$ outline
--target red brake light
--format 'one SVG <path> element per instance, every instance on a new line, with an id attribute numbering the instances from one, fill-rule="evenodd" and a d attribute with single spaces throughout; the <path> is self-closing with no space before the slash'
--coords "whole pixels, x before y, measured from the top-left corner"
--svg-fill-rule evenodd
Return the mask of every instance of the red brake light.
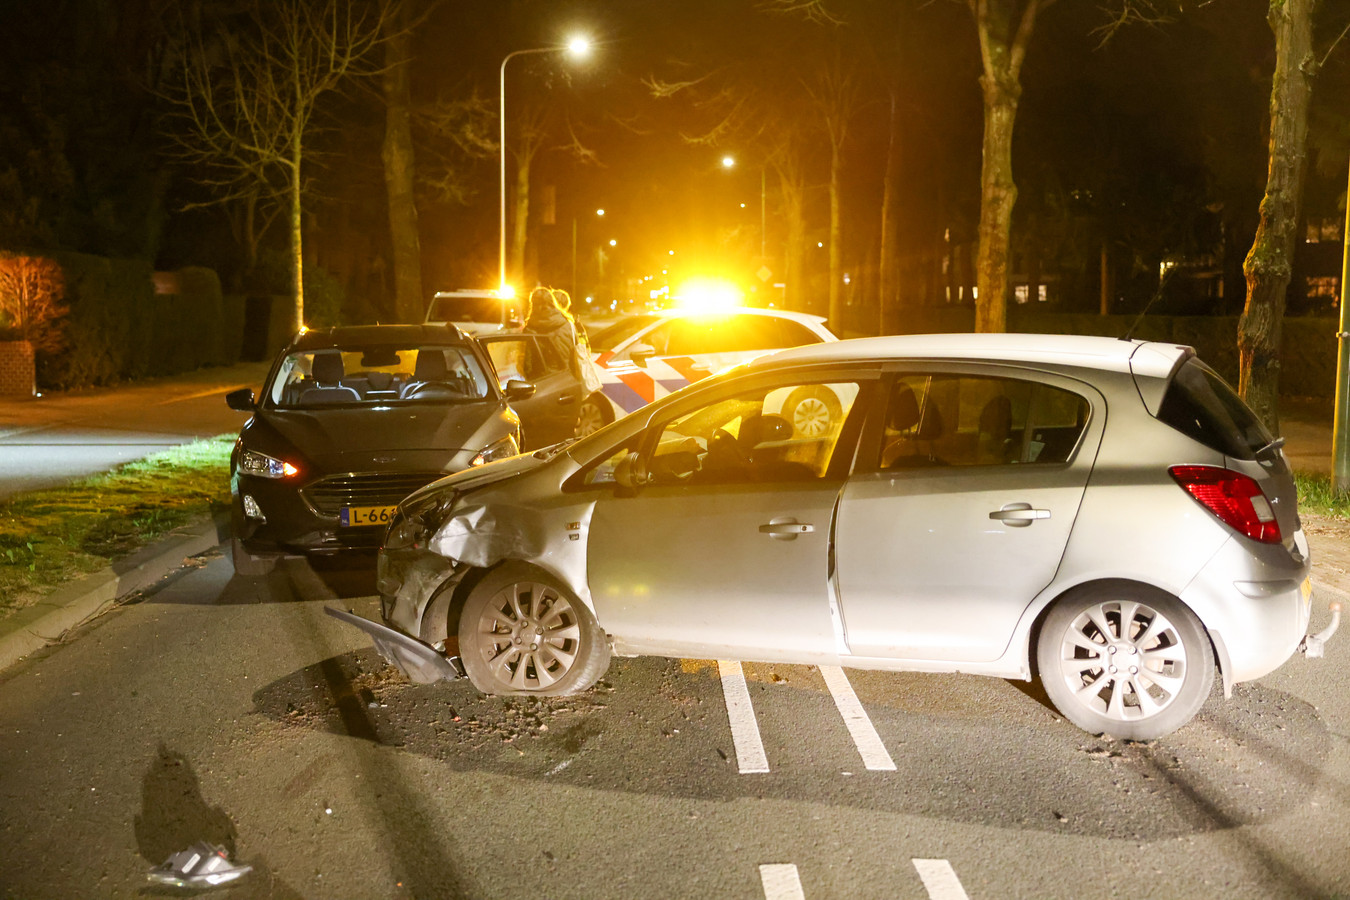
<path id="1" fill-rule="evenodd" d="M 1282 536 L 1271 505 L 1255 480 L 1243 474 L 1218 467 L 1194 465 L 1182 465 L 1169 468 L 1169 474 L 1195 499 L 1221 520 L 1247 537 L 1266 543 L 1281 543 Z"/>

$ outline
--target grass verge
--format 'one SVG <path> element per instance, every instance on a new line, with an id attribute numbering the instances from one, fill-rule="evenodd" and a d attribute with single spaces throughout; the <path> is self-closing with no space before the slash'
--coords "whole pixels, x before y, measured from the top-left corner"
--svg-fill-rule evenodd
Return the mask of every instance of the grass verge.
<path id="1" fill-rule="evenodd" d="M 130 554 L 189 521 L 229 509 L 228 459 L 235 435 L 224 435 L 186 444 L 61 487 L 18 495 L 0 504 L 0 618 L 29 605 L 61 585 Z"/>
<path id="2" fill-rule="evenodd" d="M 1333 491 L 1330 475 L 1304 472 L 1296 472 L 1295 477 L 1298 489 L 1299 508 L 1301 512 L 1346 519 L 1350 517 L 1350 494 Z"/>

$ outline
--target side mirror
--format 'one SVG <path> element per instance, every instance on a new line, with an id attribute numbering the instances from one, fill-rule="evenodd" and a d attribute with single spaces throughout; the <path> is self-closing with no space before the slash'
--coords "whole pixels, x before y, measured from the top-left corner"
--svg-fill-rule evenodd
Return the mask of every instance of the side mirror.
<path id="1" fill-rule="evenodd" d="M 225 402 L 230 409 L 246 412 L 251 412 L 255 409 L 254 396 L 251 389 L 244 388 L 230 392 L 225 395 Z"/>
<path id="2" fill-rule="evenodd" d="M 503 390 L 504 396 L 508 403 L 529 399 L 534 395 L 537 389 L 535 384 L 517 379 L 509 380 Z"/>
<path id="3" fill-rule="evenodd" d="M 656 351 L 654 347 L 648 344 L 639 342 L 632 345 L 628 350 L 628 354 L 632 362 L 638 366 L 645 367 L 648 359 L 656 355 Z"/>
<path id="4" fill-rule="evenodd" d="M 614 477 L 616 484 L 626 492 L 633 492 L 650 482 L 651 478 L 639 453 L 635 451 L 631 451 L 621 460 L 615 470 Z"/>

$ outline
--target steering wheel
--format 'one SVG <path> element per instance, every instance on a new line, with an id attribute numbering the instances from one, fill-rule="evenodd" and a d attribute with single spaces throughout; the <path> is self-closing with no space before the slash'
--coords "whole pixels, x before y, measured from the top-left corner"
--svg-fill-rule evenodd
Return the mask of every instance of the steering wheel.
<path id="1" fill-rule="evenodd" d="M 463 392 L 459 384 L 447 382 L 433 381 L 419 384 L 412 388 L 408 393 L 404 395 L 403 399 L 415 399 L 424 394 L 432 397 L 461 396 Z"/>

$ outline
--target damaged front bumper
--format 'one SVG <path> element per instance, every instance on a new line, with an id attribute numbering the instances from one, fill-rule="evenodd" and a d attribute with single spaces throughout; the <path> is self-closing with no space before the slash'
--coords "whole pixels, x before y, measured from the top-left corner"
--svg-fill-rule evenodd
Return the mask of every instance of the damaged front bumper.
<path id="1" fill-rule="evenodd" d="M 459 657 L 447 656 L 430 645 L 386 626 L 345 611 L 325 606 L 327 614 L 365 632 L 372 640 L 377 650 L 386 661 L 397 668 L 412 682 L 422 684 L 454 680 L 465 676 Z"/>

